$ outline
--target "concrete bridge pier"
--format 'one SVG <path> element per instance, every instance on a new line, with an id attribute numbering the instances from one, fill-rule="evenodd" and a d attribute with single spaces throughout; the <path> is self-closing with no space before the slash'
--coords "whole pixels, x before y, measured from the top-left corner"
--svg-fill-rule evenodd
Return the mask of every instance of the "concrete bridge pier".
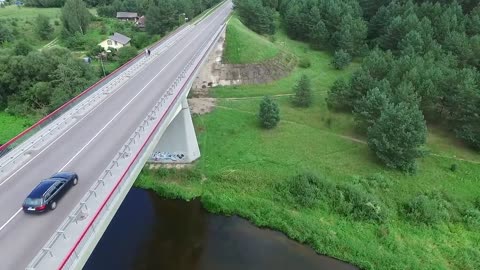
<path id="1" fill-rule="evenodd" d="M 181 106 L 178 113 L 169 125 L 155 147 L 152 155 L 149 160 L 150 163 L 191 163 L 200 157 L 200 152 L 189 107 L 186 97 L 182 97 Z"/>

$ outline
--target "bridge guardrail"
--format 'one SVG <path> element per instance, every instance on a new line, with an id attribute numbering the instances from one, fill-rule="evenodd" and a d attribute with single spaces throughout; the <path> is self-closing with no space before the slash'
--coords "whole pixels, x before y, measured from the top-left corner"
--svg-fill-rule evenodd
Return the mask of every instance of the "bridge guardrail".
<path id="1" fill-rule="evenodd" d="M 2 173 L 8 165 L 15 164 L 18 158 L 31 149 L 34 145 L 40 141 L 45 141 L 45 137 L 50 134 L 61 131 L 60 127 L 73 119 L 69 119 L 75 112 L 71 111 L 76 106 L 85 101 L 95 93 L 104 88 L 114 87 L 120 82 L 119 76 L 130 69 L 138 68 L 138 66 L 142 66 L 146 61 L 151 61 L 152 57 L 144 57 L 144 53 L 142 52 L 105 77 L 101 79 L 72 99 L 61 106 L 51 113 L 44 117 L 36 123 L 19 134 L 4 144 L 0 146 L 0 173 Z M 185 24 L 160 40 L 150 46 L 154 55 L 159 55 L 164 47 L 169 47 L 182 38 L 186 31 L 193 27 L 189 24 Z M 38 132 L 45 128 L 49 129 L 45 133 L 37 136 L 37 138 L 32 138 Z M 85 103 L 81 108 L 77 108 L 77 112 L 91 103 Z M 180 36 L 176 39 L 170 39 L 176 35 Z M 58 119 L 63 115 L 68 115 L 62 119 Z M 18 150 L 16 146 L 21 146 Z M 133 72 L 127 73 L 128 76 Z"/>
<path id="2" fill-rule="evenodd" d="M 140 125 L 121 148 L 119 152 L 111 163 L 94 183 L 89 190 L 74 209 L 32 261 L 27 268 L 29 270 L 42 269 L 42 263 L 51 267 L 46 260 L 54 258 L 56 251 L 60 254 L 64 251 L 66 246 L 73 246 L 68 252 L 57 269 L 69 269 L 79 258 L 79 252 L 94 234 L 99 221 L 108 211 L 112 201 L 115 197 L 122 189 L 121 183 L 128 175 L 138 162 L 143 153 L 146 151 L 145 147 L 151 139 L 166 116 L 178 99 L 186 91 L 185 87 L 196 73 L 200 65 L 208 55 L 206 54 L 212 47 L 225 27 L 225 22 L 216 33 L 212 39 L 206 41 L 194 55 L 173 83 L 163 95 Z M 86 213 L 90 209 L 97 209 L 90 221 L 83 227 L 83 231 L 79 231 L 74 225 L 79 223 L 83 223 Z M 67 237 L 68 233 L 76 234 L 75 232 L 81 236 L 74 242 L 72 238 Z M 99 199 L 99 195 L 107 192 L 106 198 L 102 200 Z M 132 158 L 132 153 L 136 153 Z M 144 138 L 143 142 L 140 140 Z"/>

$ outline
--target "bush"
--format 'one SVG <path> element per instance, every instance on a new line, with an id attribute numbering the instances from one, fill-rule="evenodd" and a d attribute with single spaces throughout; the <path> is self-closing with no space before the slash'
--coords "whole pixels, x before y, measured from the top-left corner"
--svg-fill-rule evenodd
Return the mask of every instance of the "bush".
<path id="1" fill-rule="evenodd" d="M 428 225 L 433 225 L 441 222 L 447 220 L 449 216 L 448 212 L 445 208 L 440 198 L 430 198 L 432 197 L 425 194 L 421 194 L 416 196 L 409 202 L 404 205 L 404 208 L 407 219 L 414 222 L 421 223 Z"/>
<path id="2" fill-rule="evenodd" d="M 381 173 L 377 173 L 366 177 L 355 176 L 353 179 L 353 183 L 362 185 L 367 191 L 372 191 L 372 192 L 378 189 L 384 190 L 388 190 L 392 185 L 392 181 Z"/>
<path id="3" fill-rule="evenodd" d="M 450 166 L 450 170 L 453 172 L 455 172 L 457 169 L 457 164 L 453 164 Z"/>
<path id="4" fill-rule="evenodd" d="M 339 70 L 343 69 L 349 65 L 352 60 L 352 58 L 350 55 L 350 54 L 343 50 L 338 50 L 340 51 L 336 51 L 333 58 L 331 63 L 335 68 Z"/>
<path id="5" fill-rule="evenodd" d="M 480 227 L 480 210 L 476 209 L 470 209 L 466 210 L 463 216 L 463 221 L 467 227 L 474 229 L 475 229 Z"/>
<path id="6" fill-rule="evenodd" d="M 260 109 L 259 116 L 261 123 L 262 127 L 269 129 L 276 127 L 278 123 L 280 120 L 279 109 L 278 105 L 273 99 L 268 96 L 265 96 L 262 100 L 260 104 Z"/>
<path id="7" fill-rule="evenodd" d="M 311 67 L 311 63 L 309 58 L 304 57 L 302 58 L 301 58 L 298 64 L 300 68 L 307 68 Z"/>
<path id="8" fill-rule="evenodd" d="M 126 46 L 128 47 L 124 47 L 118 50 L 118 54 L 117 54 L 120 64 L 121 65 L 127 62 L 138 54 L 138 53 L 137 49 L 133 46 Z"/>
<path id="9" fill-rule="evenodd" d="M 297 204 L 304 207 L 310 207 L 314 206 L 318 199 L 322 191 L 324 191 L 327 189 L 328 185 L 324 178 L 320 178 L 312 173 L 306 172 L 295 175 L 290 178 L 287 183 L 287 188 L 289 193 Z"/>
<path id="10" fill-rule="evenodd" d="M 91 57 L 94 58 L 92 57 L 97 57 L 98 55 L 104 51 L 103 47 L 102 47 L 99 45 L 94 45 L 96 46 L 92 46 L 88 49 L 87 54 L 87 56 Z"/>
<path id="11" fill-rule="evenodd" d="M 75 34 L 64 38 L 64 43 L 67 48 L 74 50 L 83 50 L 86 43 L 85 37 L 81 34 L 81 33 L 77 32 Z"/>
<path id="12" fill-rule="evenodd" d="M 478 197 L 474 200 L 474 205 L 479 211 L 480 209 L 480 196 Z"/>
<path id="13" fill-rule="evenodd" d="M 348 185 L 343 186 L 337 186 L 331 200 L 332 206 L 335 211 L 345 216 L 351 217 L 357 220 L 362 220 L 378 222 L 384 222 L 387 218 L 387 214 L 386 207 L 381 204 L 380 201 L 362 189 Z"/>

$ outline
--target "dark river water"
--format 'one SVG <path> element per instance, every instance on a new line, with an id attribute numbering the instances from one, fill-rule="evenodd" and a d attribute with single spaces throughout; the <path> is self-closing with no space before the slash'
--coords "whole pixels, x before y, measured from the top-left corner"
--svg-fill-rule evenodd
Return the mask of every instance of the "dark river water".
<path id="1" fill-rule="evenodd" d="M 83 269 L 90 270 L 138 270 L 200 270 L 240 269 L 244 270 L 269 269 L 279 270 L 284 269 L 300 270 L 319 269 L 347 270 L 358 269 L 353 266 L 327 257 L 318 255 L 311 249 L 287 238 L 283 234 L 271 230 L 259 229 L 243 219 L 236 217 L 227 217 L 210 214 L 204 210 L 198 200 L 187 202 L 176 200 L 164 200 L 151 191 L 133 188 L 129 193 Z"/>

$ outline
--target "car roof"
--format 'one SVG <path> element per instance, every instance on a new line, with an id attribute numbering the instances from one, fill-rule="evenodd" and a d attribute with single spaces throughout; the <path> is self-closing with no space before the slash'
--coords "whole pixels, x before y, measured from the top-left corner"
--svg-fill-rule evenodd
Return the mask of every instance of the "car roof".
<path id="1" fill-rule="evenodd" d="M 55 173 L 55 174 L 50 177 L 52 178 L 62 178 L 67 179 L 71 177 L 74 173 L 72 172 L 59 172 Z"/>
<path id="2" fill-rule="evenodd" d="M 30 198 L 39 198 L 43 196 L 43 195 L 54 183 L 59 181 L 59 179 L 46 179 L 42 181 L 32 190 L 32 192 L 27 196 Z"/>

